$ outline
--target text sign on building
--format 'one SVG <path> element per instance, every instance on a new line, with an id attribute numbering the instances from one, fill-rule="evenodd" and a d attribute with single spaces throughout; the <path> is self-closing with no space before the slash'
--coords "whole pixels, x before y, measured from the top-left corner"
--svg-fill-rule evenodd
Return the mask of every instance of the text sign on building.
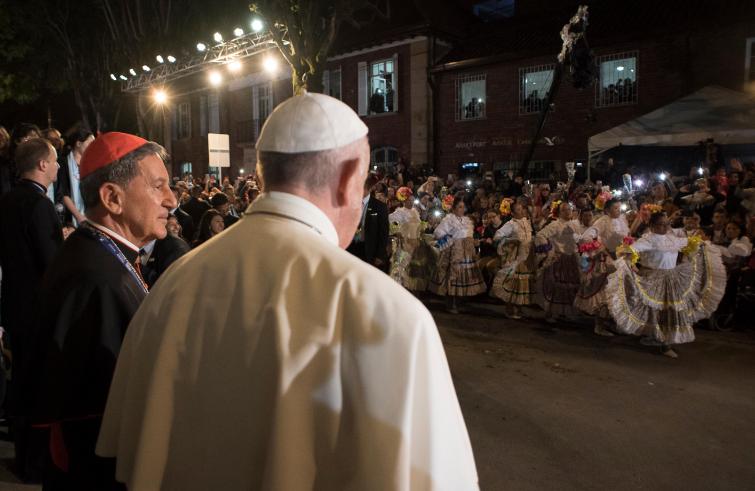
<path id="1" fill-rule="evenodd" d="M 209 157 L 208 162 L 210 167 L 230 167 L 230 158 L 229 135 L 225 134 L 208 133 L 208 141 Z"/>

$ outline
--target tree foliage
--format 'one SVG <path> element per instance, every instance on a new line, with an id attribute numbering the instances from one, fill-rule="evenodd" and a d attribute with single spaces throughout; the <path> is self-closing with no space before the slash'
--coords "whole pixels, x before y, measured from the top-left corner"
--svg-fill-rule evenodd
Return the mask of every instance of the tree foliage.
<path id="1" fill-rule="evenodd" d="M 390 1 L 374 0 L 259 0 L 250 6 L 250 10 L 261 18 L 272 35 L 280 52 L 291 67 L 294 93 L 298 93 L 303 89 L 318 92 L 322 91 L 322 75 L 328 54 L 342 24 L 347 23 L 359 27 L 378 17 L 387 18 L 390 14 Z"/>

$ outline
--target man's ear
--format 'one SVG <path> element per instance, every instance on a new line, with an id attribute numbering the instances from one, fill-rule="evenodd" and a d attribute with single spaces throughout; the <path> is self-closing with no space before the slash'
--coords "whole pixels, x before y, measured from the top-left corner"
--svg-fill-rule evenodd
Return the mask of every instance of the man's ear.
<path id="1" fill-rule="evenodd" d="M 122 187 L 114 183 L 107 182 L 101 185 L 99 191 L 100 200 L 102 207 L 112 215 L 120 215 L 123 213 L 125 193 Z"/>
<path id="2" fill-rule="evenodd" d="M 342 162 L 340 168 L 341 168 L 338 183 L 338 188 L 336 196 L 338 207 L 349 207 L 353 205 L 352 201 L 354 197 L 361 197 L 361 193 L 353 191 L 356 190 L 362 190 L 364 186 L 365 174 L 361 160 L 358 158 L 354 158 Z"/>

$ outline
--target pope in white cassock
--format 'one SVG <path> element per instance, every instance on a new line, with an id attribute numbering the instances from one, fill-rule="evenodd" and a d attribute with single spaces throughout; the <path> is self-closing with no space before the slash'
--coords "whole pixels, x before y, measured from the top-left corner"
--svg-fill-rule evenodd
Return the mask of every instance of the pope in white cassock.
<path id="1" fill-rule="evenodd" d="M 116 477 L 132 491 L 153 490 L 441 490 L 458 491 L 479 489 L 471 447 L 435 322 L 424 306 L 388 276 L 342 250 L 351 242 L 362 214 L 362 193 L 370 159 L 366 126 L 347 105 L 326 95 L 305 93 L 281 103 L 266 121 L 257 143 L 259 175 L 265 190 L 238 224 L 177 261 L 157 282 L 128 328 L 113 379 L 97 447 L 98 455 L 117 458 Z"/>

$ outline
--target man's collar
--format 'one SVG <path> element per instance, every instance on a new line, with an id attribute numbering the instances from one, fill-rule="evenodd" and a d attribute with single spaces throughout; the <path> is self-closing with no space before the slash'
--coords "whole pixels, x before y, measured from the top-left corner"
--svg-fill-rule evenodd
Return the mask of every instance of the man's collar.
<path id="1" fill-rule="evenodd" d="M 34 186 L 37 190 L 44 194 L 47 194 L 47 188 L 45 188 L 42 184 L 35 181 L 31 179 L 25 178 L 21 178 L 20 181 L 29 183 Z"/>
<path id="2" fill-rule="evenodd" d="M 265 213 L 283 216 L 306 225 L 321 235 L 327 240 L 335 245 L 339 245 L 339 238 L 335 226 L 323 211 L 311 202 L 297 195 L 281 192 L 268 192 L 260 195 L 247 209 L 246 214 Z"/>
<path id="3" fill-rule="evenodd" d="M 95 228 L 121 243 L 138 254 L 141 249 L 120 235 L 108 228 L 94 222 L 88 219 L 88 223 Z"/>

